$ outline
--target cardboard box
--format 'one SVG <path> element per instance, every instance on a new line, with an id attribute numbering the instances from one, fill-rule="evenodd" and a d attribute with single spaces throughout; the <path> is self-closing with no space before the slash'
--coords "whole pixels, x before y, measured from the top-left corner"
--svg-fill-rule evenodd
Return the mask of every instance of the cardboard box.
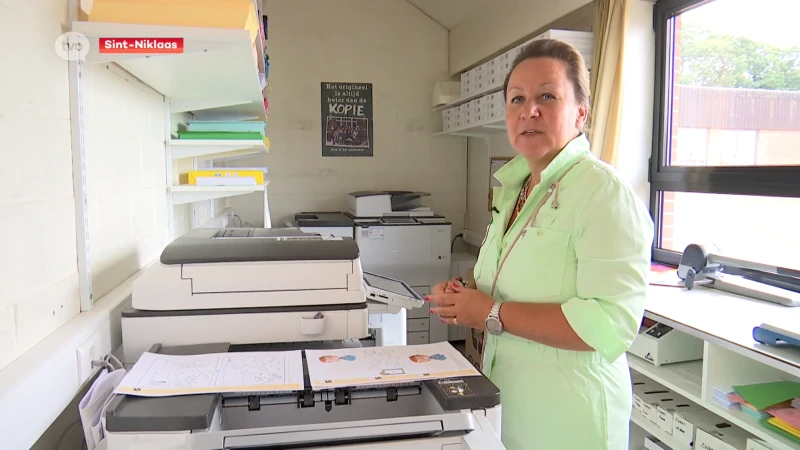
<path id="1" fill-rule="evenodd" d="M 747 435 L 742 431 L 732 426 L 726 430 L 712 429 L 705 430 L 701 428 L 697 429 L 694 448 L 712 450 L 742 450 L 746 448 L 747 444 Z"/>
<path id="2" fill-rule="evenodd" d="M 772 450 L 772 448 L 764 441 L 760 439 L 756 438 L 747 438 L 747 445 L 746 450 Z"/>

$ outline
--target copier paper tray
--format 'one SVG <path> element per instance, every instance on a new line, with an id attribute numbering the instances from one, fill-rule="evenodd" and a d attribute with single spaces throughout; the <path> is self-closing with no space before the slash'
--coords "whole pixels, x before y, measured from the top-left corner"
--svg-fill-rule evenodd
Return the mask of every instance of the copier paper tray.
<path id="1" fill-rule="evenodd" d="M 439 449 L 451 439 L 457 445 L 467 433 L 479 434 L 486 422 L 482 412 L 500 406 L 499 390 L 484 376 L 474 376 L 455 379 L 431 380 L 400 385 L 314 391 L 310 390 L 260 395 L 207 394 L 160 398 L 153 398 L 118 395 L 110 402 L 106 412 L 106 430 L 110 449 L 130 436 L 149 435 L 147 439 L 186 433 L 186 448 L 201 450 L 247 448 L 271 449 L 325 448 L 337 445 L 414 440 L 406 444 L 417 449 L 428 447 L 418 445 L 419 440 L 435 439 L 431 448 Z M 151 349 L 163 353 L 184 354 L 230 351 L 227 344 Z M 304 363 L 305 385 L 310 386 L 307 369 Z M 310 349 L 308 342 L 299 348 Z M 292 345 L 281 345 L 283 351 Z M 457 448 L 476 448 L 468 445 Z"/>

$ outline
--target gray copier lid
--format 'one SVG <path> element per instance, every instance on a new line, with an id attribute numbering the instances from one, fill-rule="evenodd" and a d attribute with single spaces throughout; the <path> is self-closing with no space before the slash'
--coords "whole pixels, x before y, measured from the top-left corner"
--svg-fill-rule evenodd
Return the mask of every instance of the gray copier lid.
<path id="1" fill-rule="evenodd" d="M 335 240 L 327 240 L 320 236 L 289 228 L 268 229 L 262 228 L 234 228 L 222 229 L 200 228 L 189 231 L 166 246 L 161 255 L 161 264 L 187 264 L 255 261 L 295 261 L 320 260 L 331 261 L 354 260 L 359 257 L 358 244 L 352 239 L 346 237 Z"/>
<path id="2" fill-rule="evenodd" d="M 354 223 L 353 219 L 342 212 L 303 212 L 295 214 L 295 221 L 298 227 L 352 227 Z"/>

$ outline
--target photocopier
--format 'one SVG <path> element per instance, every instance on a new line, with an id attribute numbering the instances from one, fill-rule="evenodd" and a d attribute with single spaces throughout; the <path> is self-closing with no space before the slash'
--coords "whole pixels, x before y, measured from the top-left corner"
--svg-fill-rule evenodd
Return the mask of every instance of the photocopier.
<path id="1" fill-rule="evenodd" d="M 367 335 L 367 302 L 378 301 L 390 308 L 419 308 L 423 302 L 404 282 L 361 270 L 358 245 L 353 239 L 309 233 L 294 229 L 199 229 L 191 231 L 167 245 L 159 261 L 134 281 L 131 307 L 122 312 L 123 355 L 126 365 L 134 363 L 143 352 L 179 354 L 360 347 L 358 339 Z M 299 391 L 203 394 L 168 397 L 146 397 L 118 394 L 108 402 L 102 423 L 107 449 L 274 449 L 401 450 L 504 450 L 500 439 L 501 407 L 499 390 L 484 375 L 413 382 L 330 389 L 311 389 L 305 359 L 303 365 L 307 388 Z"/>

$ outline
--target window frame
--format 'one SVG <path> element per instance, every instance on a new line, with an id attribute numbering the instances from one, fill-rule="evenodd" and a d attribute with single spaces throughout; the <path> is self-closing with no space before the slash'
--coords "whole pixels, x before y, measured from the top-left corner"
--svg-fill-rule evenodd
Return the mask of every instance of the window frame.
<path id="1" fill-rule="evenodd" d="M 661 208 L 662 192 L 683 192 L 800 198 L 800 166 L 724 166 L 698 167 L 665 165 L 671 128 L 672 76 L 674 72 L 672 43 L 675 34 L 670 24 L 672 18 L 693 9 L 718 0 L 659 0 L 654 6 L 653 25 L 655 32 L 655 57 L 652 146 L 648 171 L 648 180 L 650 184 L 650 209 L 655 228 L 655 235 L 652 246 L 652 258 L 654 262 L 677 266 L 682 256 L 682 252 L 660 248 L 662 231 Z"/>

